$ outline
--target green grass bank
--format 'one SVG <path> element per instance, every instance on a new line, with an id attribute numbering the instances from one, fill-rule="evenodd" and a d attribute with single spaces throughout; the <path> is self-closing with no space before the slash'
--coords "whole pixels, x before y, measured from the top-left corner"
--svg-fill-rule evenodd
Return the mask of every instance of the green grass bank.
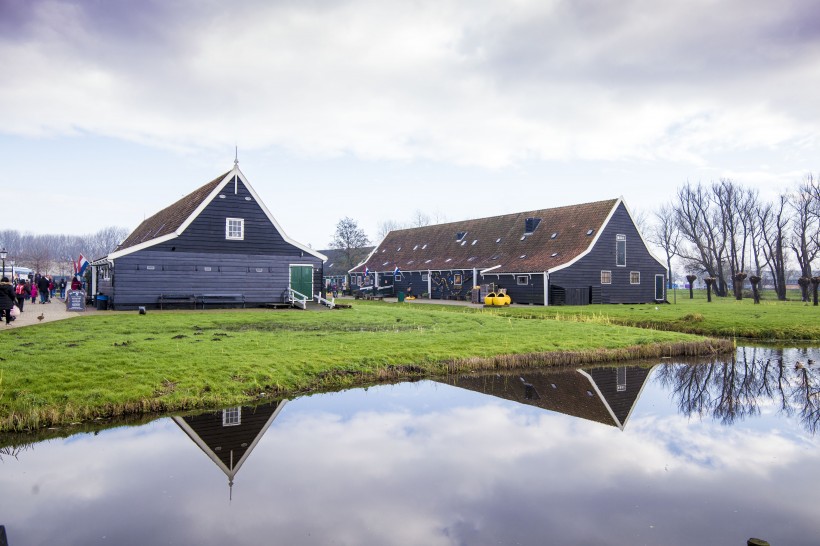
<path id="1" fill-rule="evenodd" d="M 548 307 L 532 306 L 501 308 L 491 311 L 502 316 L 536 319 L 556 319 L 568 321 L 584 321 L 602 324 L 613 324 L 726 338 L 740 338 L 764 341 L 820 341 L 820 308 L 800 301 L 799 291 L 789 291 L 788 301 L 777 301 L 772 293 L 765 293 L 760 304 L 755 304 L 751 297 L 738 301 L 732 297 L 718 298 L 713 296 L 712 302 L 707 302 L 705 290 L 694 290 L 694 299 L 689 300 L 689 290 L 678 290 L 677 294 L 669 293 L 670 304 L 559 306 Z"/>
<path id="2" fill-rule="evenodd" d="M 731 350 L 732 343 L 672 332 L 617 326 L 596 321 L 534 320 L 529 316 L 464 308 L 414 304 L 356 303 L 351 309 L 332 311 L 200 311 L 150 312 L 146 315 L 113 312 L 0 332 L 0 431 L 19 430 L 78 422 L 95 418 L 243 404 L 266 396 L 279 396 L 420 375 L 441 375 L 454 371 L 550 365 L 570 365 L 678 355 L 700 355 Z"/>

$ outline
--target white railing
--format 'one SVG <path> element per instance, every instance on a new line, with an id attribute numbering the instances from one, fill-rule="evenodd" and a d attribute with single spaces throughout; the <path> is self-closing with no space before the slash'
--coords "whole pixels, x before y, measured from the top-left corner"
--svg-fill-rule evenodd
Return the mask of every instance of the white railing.
<path id="1" fill-rule="evenodd" d="M 307 306 L 307 302 L 309 298 L 305 295 L 299 292 L 292 289 L 293 288 L 288 288 L 288 300 L 292 305 L 300 307 L 304 310 Z"/>
<path id="2" fill-rule="evenodd" d="M 330 300 L 324 298 L 319 294 L 315 294 L 314 298 L 317 302 L 317 303 L 325 305 L 332 309 L 335 307 L 335 298 L 331 298 Z"/>

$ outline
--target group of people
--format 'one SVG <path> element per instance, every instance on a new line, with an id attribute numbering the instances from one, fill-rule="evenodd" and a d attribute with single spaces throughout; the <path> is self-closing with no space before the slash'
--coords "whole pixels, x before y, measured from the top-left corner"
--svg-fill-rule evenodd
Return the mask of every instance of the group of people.
<path id="1" fill-rule="evenodd" d="M 41 304 L 50 304 L 59 289 L 59 297 L 64 300 L 68 284 L 64 277 L 57 282 L 49 275 L 42 275 L 38 273 L 30 278 L 20 278 L 13 282 L 4 276 L 0 280 L 0 320 L 5 316 L 7 326 L 14 320 L 16 312 L 23 313 L 26 301 L 30 299 L 32 304 L 37 303 L 38 297 Z M 82 281 L 75 276 L 71 283 L 71 290 L 77 290 L 82 289 Z M 12 309 L 16 307 L 16 311 Z"/>

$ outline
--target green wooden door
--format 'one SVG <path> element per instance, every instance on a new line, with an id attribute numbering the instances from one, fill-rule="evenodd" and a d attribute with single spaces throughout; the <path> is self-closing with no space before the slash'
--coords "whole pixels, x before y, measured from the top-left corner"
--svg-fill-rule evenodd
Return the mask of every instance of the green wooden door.
<path id="1" fill-rule="evenodd" d="M 313 268 L 309 265 L 290 265 L 290 288 L 306 296 L 311 300 L 313 296 Z"/>

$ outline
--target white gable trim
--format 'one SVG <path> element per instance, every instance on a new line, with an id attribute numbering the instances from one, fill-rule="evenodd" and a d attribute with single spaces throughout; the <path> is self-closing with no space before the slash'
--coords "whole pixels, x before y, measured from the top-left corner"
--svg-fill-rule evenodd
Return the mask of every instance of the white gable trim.
<path id="1" fill-rule="evenodd" d="M 227 184 L 234 180 L 234 176 L 241 180 L 252 196 L 255 202 L 262 210 L 284 241 L 313 256 L 323 261 L 327 260 L 326 256 L 290 238 L 281 227 L 237 166 L 234 167 L 188 217 L 174 233 L 168 234 L 109 254 L 108 259 L 115 259 L 178 237 L 182 234 L 205 209 L 223 190 Z"/>
<path id="2" fill-rule="evenodd" d="M 368 255 L 365 259 L 355 266 L 349 270 L 348 271 L 349 274 L 352 274 L 354 271 L 356 269 L 367 263 L 373 255 L 377 252 L 380 247 L 378 244 Z"/>
<path id="3" fill-rule="evenodd" d="M 620 205 L 623 204 L 626 211 L 633 225 L 638 233 L 642 243 L 649 255 L 661 265 L 665 270 L 666 266 L 650 249 L 643 237 L 628 207 L 624 201 L 623 197 L 619 197 L 612 208 L 595 235 L 591 243 L 586 250 L 577 255 L 575 258 L 561 265 L 549 269 L 549 274 L 571 266 L 590 253 L 597 243 Z"/>

